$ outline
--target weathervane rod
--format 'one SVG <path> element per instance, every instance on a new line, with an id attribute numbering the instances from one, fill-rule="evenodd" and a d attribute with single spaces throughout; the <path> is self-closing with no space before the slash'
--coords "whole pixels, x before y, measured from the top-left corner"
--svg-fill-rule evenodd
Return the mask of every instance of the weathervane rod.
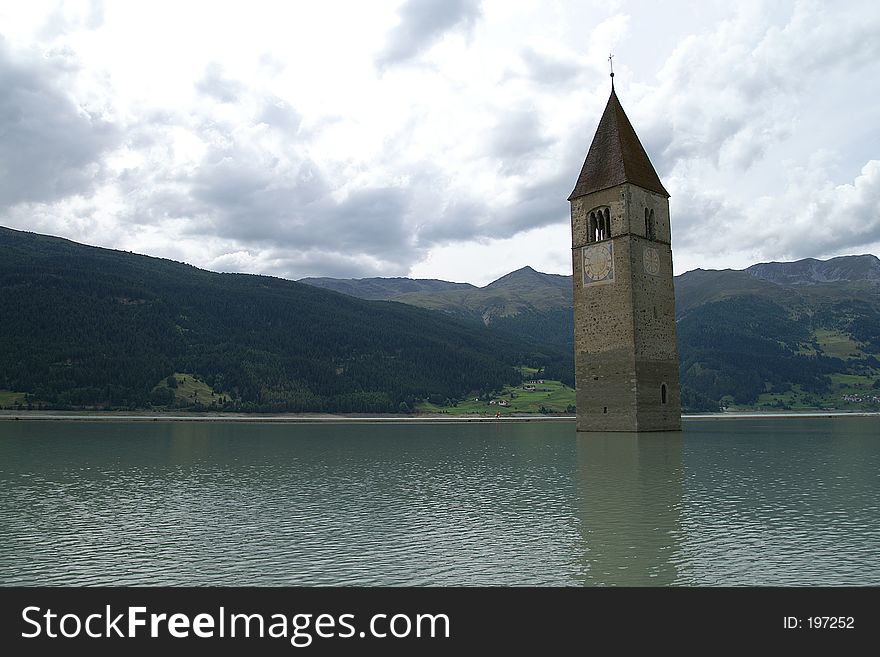
<path id="1" fill-rule="evenodd" d="M 610 69 L 610 73 L 612 88 L 612 92 L 614 89 L 614 83 L 613 60 L 613 54 L 609 53 L 608 61 L 609 61 Z"/>

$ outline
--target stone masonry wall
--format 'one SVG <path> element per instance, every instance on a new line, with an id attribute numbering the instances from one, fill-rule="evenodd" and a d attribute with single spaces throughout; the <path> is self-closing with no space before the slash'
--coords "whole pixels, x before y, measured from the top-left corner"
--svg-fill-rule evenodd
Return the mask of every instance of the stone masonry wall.
<path id="1" fill-rule="evenodd" d="M 668 202 L 666 198 L 630 184 L 625 184 L 571 200 L 572 237 L 576 395 L 579 431 L 603 431 L 676 430 L 680 428 L 680 399 L 675 322 Z M 611 237 L 608 241 L 613 244 L 614 282 L 584 285 L 581 247 L 587 244 L 587 220 L 590 211 L 597 207 L 609 207 L 611 216 Z M 644 209 L 654 209 L 655 240 L 645 239 Z M 661 401 L 661 387 L 664 383 L 667 391 L 666 404 Z M 646 259 L 646 249 L 652 250 Z"/>

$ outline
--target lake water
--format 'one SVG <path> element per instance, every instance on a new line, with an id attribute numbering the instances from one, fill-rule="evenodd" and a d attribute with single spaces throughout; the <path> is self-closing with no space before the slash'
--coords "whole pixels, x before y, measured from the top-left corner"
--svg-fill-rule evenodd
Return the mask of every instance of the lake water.
<path id="1" fill-rule="evenodd" d="M 0 585 L 53 585 L 880 585 L 880 417 L 816 418 L 687 421 L 681 434 L 576 434 L 573 422 L 516 422 L 444 424 L 280 424 L 198 422 L 0 421 Z"/>

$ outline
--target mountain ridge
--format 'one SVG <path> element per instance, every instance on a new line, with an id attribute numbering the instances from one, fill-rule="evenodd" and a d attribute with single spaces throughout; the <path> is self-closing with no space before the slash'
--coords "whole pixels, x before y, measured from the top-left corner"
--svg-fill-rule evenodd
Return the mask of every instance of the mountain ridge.
<path id="1" fill-rule="evenodd" d="M 758 278 L 772 282 L 800 285 L 807 285 L 860 280 L 880 285 L 880 259 L 870 253 L 859 255 L 837 256 L 824 261 L 812 258 L 808 258 L 786 263 L 782 262 L 757 263 L 743 270 Z"/>
<path id="2" fill-rule="evenodd" d="M 164 259 L 79 244 L 68 240 L 0 227 L 0 307 L 16 311 L 0 313 L 0 389 L 22 393 L 55 408 L 84 407 L 142 408 L 168 395 L 161 383 L 175 373 L 191 373 L 217 393 L 204 403 L 220 410 L 264 411 L 397 412 L 413 408 L 418 399 L 454 399 L 476 391 L 489 392 L 522 379 L 517 366 L 565 363 L 566 355 L 511 335 L 501 335 L 479 326 L 405 304 L 364 300 L 288 280 L 248 274 L 223 274 Z"/>
<path id="3" fill-rule="evenodd" d="M 389 300 L 393 296 L 412 292 L 449 290 L 454 289 L 477 289 L 469 283 L 456 283 L 444 281 L 437 279 L 414 279 L 402 277 L 392 277 L 388 278 L 376 277 L 357 279 L 339 279 L 327 277 L 309 277 L 297 280 L 297 282 L 351 295 L 370 300 Z"/>
<path id="4" fill-rule="evenodd" d="M 819 260 L 811 258 L 790 262 L 758 263 L 744 269 L 695 269 L 675 277 L 676 308 L 683 397 L 693 410 L 711 410 L 723 402 L 742 405 L 773 404 L 777 407 L 818 406 L 845 397 L 874 399 L 867 393 L 880 373 L 880 259 L 870 253 Z M 525 266 L 480 288 L 463 291 L 424 292 L 398 295 L 394 300 L 427 307 L 513 334 L 573 350 L 571 276 L 546 274 Z"/>
<path id="5" fill-rule="evenodd" d="M 365 279 L 373 294 L 395 295 L 391 301 L 361 299 L 313 285 L 259 275 L 214 273 L 175 261 L 95 247 L 0 227 L 0 305 L 16 311 L 0 313 L 0 401 L 16 391 L 58 407 L 144 407 L 170 393 L 160 382 L 173 373 L 198 375 L 202 391 L 224 393 L 214 404 L 226 410 L 370 412 L 400 412 L 413 408 L 419 398 L 442 404 L 472 392 L 496 390 L 521 378 L 517 364 L 544 368 L 543 376 L 573 385 L 571 277 L 521 268 L 481 287 L 435 280 L 413 285 L 405 279 Z M 865 254 L 821 261 L 809 258 L 791 263 L 760 263 L 744 270 L 693 270 L 676 277 L 676 317 L 683 399 L 686 410 L 717 410 L 720 405 L 747 408 L 880 408 L 880 286 L 876 285 L 877 256 Z"/>
<path id="6" fill-rule="evenodd" d="M 880 284 L 880 258 L 872 254 L 834 256 L 826 260 L 808 258 L 787 262 L 774 261 L 754 264 L 742 269 L 710 269 L 698 268 L 676 275 L 675 280 L 696 273 L 710 273 L 741 272 L 759 280 L 781 284 L 819 284 L 843 281 L 854 282 L 858 280 Z M 553 280 L 570 288 L 572 275 L 543 273 L 527 265 L 500 277 L 483 286 L 476 286 L 469 283 L 448 282 L 441 279 L 416 279 L 404 277 L 349 279 L 325 277 L 297 279 L 302 283 L 339 291 L 334 285 L 351 284 L 352 296 L 358 296 L 360 284 L 374 284 L 379 281 L 386 281 L 436 284 L 443 289 L 451 289 L 472 291 L 508 287 L 512 281 L 520 284 L 527 279 Z M 410 293 L 414 290 L 399 291 L 389 288 L 391 296 Z M 856 280 L 844 273 L 860 272 Z M 859 266 L 841 267 L 841 264 L 858 263 Z M 811 276 L 805 278 L 804 270 Z"/>
<path id="7" fill-rule="evenodd" d="M 571 276 L 539 272 L 528 265 L 507 274 L 481 287 L 465 283 L 452 283 L 435 279 L 381 278 L 353 279 L 305 278 L 298 281 L 363 298 L 395 301 L 441 311 L 458 318 L 481 322 L 487 326 L 497 319 L 525 312 L 534 312 L 564 306 L 571 290 Z"/>

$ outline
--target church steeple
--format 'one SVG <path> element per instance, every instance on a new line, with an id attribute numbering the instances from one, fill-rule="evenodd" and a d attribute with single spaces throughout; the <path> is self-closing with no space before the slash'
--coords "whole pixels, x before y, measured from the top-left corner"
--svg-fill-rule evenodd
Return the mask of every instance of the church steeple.
<path id="1" fill-rule="evenodd" d="M 679 370 L 676 331 L 669 197 L 612 88 L 611 93 L 570 200 L 571 206 L 574 334 L 577 431 L 677 431 L 681 428 Z"/>
<path id="2" fill-rule="evenodd" d="M 622 107 L 614 90 L 612 77 L 612 90 L 575 187 L 568 200 L 625 183 L 631 183 L 664 196 L 669 197 Z"/>

